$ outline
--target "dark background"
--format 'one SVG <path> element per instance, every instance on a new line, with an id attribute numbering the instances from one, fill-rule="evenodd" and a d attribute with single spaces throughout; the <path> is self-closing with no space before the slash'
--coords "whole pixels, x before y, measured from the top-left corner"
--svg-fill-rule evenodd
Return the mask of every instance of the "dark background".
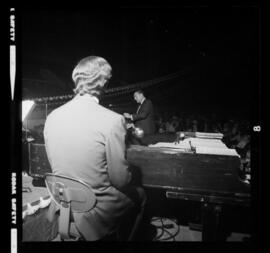
<path id="1" fill-rule="evenodd" d="M 90 55 L 96 55 L 104 57 L 113 67 L 113 76 L 108 87 L 112 88 L 149 80 L 173 73 L 178 72 L 179 77 L 166 82 L 162 85 L 146 90 L 147 96 L 152 99 L 157 108 L 174 108 L 175 112 L 202 113 L 236 114 L 240 116 L 249 117 L 253 106 L 260 102 L 254 96 L 254 90 L 259 90 L 260 36 L 260 9 L 255 6 L 236 6 L 229 8 L 211 8 L 204 6 L 180 7 L 148 8 L 116 8 L 105 10 L 97 9 L 81 11 L 33 10 L 25 10 L 20 13 L 21 24 L 20 30 L 23 88 L 23 98 L 30 98 L 63 95 L 72 93 L 73 85 L 71 77 L 72 70 L 80 59 Z M 126 101 L 134 102 L 132 94 L 125 95 Z"/>

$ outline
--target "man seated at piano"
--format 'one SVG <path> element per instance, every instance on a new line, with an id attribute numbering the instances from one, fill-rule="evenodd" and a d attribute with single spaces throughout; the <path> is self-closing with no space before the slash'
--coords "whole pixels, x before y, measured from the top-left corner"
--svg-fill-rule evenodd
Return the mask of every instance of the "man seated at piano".
<path id="1" fill-rule="evenodd" d="M 127 113 L 123 114 L 126 119 L 131 121 L 132 123 L 128 125 L 135 129 L 135 133 L 133 136 L 131 143 L 135 144 L 139 144 L 143 145 L 143 140 L 142 136 L 147 137 L 145 136 L 151 135 L 155 133 L 154 109 L 154 107 L 151 100 L 146 98 L 143 90 L 138 90 L 134 92 L 134 100 L 139 104 L 136 113 L 131 114 Z M 138 133 L 142 133 L 141 135 L 139 134 L 136 135 L 136 130 L 138 130 L 140 129 L 143 131 L 138 131 Z M 134 139 L 134 136 L 138 136 L 136 137 Z"/>
<path id="2" fill-rule="evenodd" d="M 107 237 L 126 219 L 129 221 L 122 225 L 124 231 L 135 231 L 139 223 L 135 223 L 132 230 L 132 217 L 136 216 L 137 222 L 142 215 L 144 205 L 146 198 L 143 188 L 132 184 L 132 174 L 128 163 L 125 156 L 126 149 L 125 140 L 126 130 L 124 117 L 100 105 L 99 100 L 111 75 L 111 67 L 107 61 L 101 57 L 89 56 L 80 61 L 73 71 L 72 77 L 75 84 L 74 91 L 76 95 L 72 100 L 51 112 L 48 116 L 45 124 L 44 133 L 45 145 L 47 154 L 53 173 L 59 175 L 70 177 L 80 180 L 89 185 L 93 190 L 96 196 L 97 201 L 93 209 L 84 213 L 77 213 L 76 225 L 85 240 L 103 240 Z M 50 206 L 52 211 L 57 210 L 57 206 Z M 131 225 L 129 228 L 127 224 Z"/>

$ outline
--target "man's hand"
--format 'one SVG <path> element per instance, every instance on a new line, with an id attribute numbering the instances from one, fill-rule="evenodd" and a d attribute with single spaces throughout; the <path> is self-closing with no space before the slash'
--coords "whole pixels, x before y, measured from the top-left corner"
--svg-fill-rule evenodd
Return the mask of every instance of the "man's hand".
<path id="1" fill-rule="evenodd" d="M 131 114 L 128 113 L 124 113 L 123 116 L 128 119 L 131 119 Z"/>
<path id="2" fill-rule="evenodd" d="M 135 128 L 134 124 L 132 123 L 127 123 L 126 125 L 127 129 L 131 128 Z"/>

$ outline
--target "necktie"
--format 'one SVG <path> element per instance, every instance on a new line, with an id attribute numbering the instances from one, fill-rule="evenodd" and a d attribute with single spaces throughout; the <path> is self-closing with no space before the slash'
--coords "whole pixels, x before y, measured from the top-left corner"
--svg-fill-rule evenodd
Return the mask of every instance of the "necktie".
<path id="1" fill-rule="evenodd" d="M 138 106 L 137 113 L 136 111 L 137 115 L 140 109 L 141 105 L 141 104 Z"/>

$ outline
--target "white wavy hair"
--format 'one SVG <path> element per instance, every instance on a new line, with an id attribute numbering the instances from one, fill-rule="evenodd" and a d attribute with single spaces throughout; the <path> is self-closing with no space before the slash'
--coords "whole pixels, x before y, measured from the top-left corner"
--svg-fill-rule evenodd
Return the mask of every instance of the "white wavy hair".
<path id="1" fill-rule="evenodd" d="M 104 58 L 96 56 L 89 56 L 82 59 L 77 65 L 74 69 L 72 74 L 72 78 L 75 84 L 75 88 L 74 90 L 75 94 L 80 94 L 82 95 L 86 93 L 97 96 L 100 96 L 103 90 L 106 83 L 111 77 L 111 73 L 112 69 L 110 65 Z"/>

